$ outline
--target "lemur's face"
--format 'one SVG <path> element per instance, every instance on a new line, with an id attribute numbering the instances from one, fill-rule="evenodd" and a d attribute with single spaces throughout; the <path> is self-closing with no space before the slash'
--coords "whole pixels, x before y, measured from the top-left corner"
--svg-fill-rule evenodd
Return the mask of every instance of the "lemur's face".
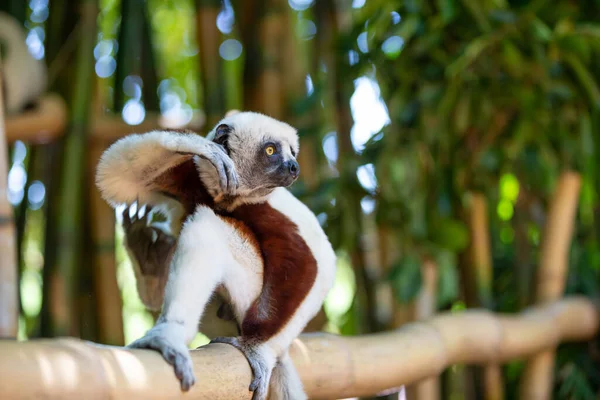
<path id="1" fill-rule="evenodd" d="M 244 112 L 235 114 L 224 119 L 211 133 L 209 138 L 223 146 L 235 164 L 238 173 L 240 186 L 239 190 L 241 194 L 261 194 L 272 190 L 277 187 L 287 187 L 293 184 L 299 176 L 300 169 L 296 158 L 298 151 L 298 139 L 296 130 L 287 124 L 257 113 Z"/>

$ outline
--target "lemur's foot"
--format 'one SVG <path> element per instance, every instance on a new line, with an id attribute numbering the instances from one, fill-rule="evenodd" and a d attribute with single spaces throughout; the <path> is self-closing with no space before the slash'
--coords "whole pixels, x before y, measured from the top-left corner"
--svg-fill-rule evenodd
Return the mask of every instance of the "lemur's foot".
<path id="1" fill-rule="evenodd" d="M 179 381 L 182 391 L 187 391 L 195 384 L 195 379 L 192 362 L 189 351 L 184 341 L 181 341 L 169 334 L 168 329 L 160 329 L 164 327 L 159 324 L 150 330 L 146 335 L 127 346 L 128 348 L 151 349 L 160 352 L 163 357 L 169 364 L 173 366 L 175 374 Z"/>
<path id="2" fill-rule="evenodd" d="M 209 343 L 220 343 L 232 345 L 243 353 L 247 360 L 253 372 L 253 379 L 249 386 L 249 390 L 253 392 L 252 400 L 266 400 L 268 393 L 268 388 L 270 377 L 272 370 L 269 366 L 265 358 L 255 346 L 245 343 L 237 337 L 216 337 Z"/>

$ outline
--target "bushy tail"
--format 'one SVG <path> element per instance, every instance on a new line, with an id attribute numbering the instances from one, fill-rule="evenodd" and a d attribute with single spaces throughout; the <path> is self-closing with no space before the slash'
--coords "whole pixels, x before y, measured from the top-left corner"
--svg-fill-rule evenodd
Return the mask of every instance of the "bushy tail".
<path id="1" fill-rule="evenodd" d="M 269 400 L 306 400 L 307 397 L 304 391 L 302 383 L 288 353 L 286 352 L 277 363 L 272 373 L 270 384 L 270 391 Z"/>

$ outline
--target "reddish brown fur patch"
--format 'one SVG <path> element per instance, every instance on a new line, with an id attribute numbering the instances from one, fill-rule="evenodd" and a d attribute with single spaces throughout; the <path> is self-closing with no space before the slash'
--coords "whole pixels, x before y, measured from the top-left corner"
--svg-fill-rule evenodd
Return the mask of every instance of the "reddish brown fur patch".
<path id="1" fill-rule="evenodd" d="M 195 209 L 198 205 L 205 205 L 211 208 L 214 208 L 214 202 L 200 178 L 191 154 L 187 160 L 165 172 L 152 183 L 157 186 L 162 193 L 174 198 L 182 203 L 188 215 L 193 213 Z"/>
<path id="2" fill-rule="evenodd" d="M 245 223 L 255 235 L 259 243 L 264 262 L 263 288 L 260 294 L 245 315 L 242 325 L 242 337 L 246 340 L 264 341 L 278 333 L 291 318 L 307 295 L 314 284 L 317 273 L 317 263 L 306 243 L 300 235 L 297 226 L 284 215 L 266 203 L 260 204 L 250 204 L 241 206 L 231 213 L 231 216 Z"/>

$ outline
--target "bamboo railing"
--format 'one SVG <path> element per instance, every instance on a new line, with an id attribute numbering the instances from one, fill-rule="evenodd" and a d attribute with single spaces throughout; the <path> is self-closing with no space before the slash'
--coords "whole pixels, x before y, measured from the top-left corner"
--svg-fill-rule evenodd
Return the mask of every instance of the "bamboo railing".
<path id="1" fill-rule="evenodd" d="M 290 351 L 310 399 L 329 399 L 371 395 L 438 375 L 448 366 L 457 363 L 482 364 L 496 364 L 533 355 L 543 350 L 553 348 L 561 342 L 587 340 L 597 332 L 600 325 L 600 317 L 597 306 L 583 297 L 573 297 L 527 310 L 514 316 L 496 315 L 487 311 L 471 310 L 456 314 L 441 314 L 426 321 L 410 323 L 396 331 L 352 337 L 343 337 L 326 334 L 306 334 L 294 343 Z M 216 344 L 204 346 L 191 353 L 198 381 L 189 393 L 182 393 L 171 368 L 157 352 L 146 350 L 129 350 L 67 338 L 51 340 L 33 340 L 28 342 L 0 341 L 0 398 L 127 399 L 185 398 L 190 399 L 249 399 L 248 385 L 251 379 L 251 371 L 242 354 L 231 346 Z"/>

